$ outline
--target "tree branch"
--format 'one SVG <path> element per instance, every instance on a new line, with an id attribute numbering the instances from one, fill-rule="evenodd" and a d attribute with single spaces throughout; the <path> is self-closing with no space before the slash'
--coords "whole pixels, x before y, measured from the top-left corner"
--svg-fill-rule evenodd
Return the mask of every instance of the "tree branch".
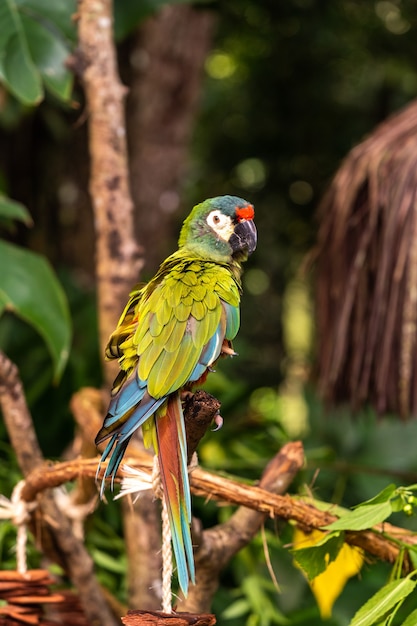
<path id="1" fill-rule="evenodd" d="M 306 530 L 321 529 L 338 518 L 331 513 L 331 505 L 328 511 L 322 511 L 302 499 L 293 496 L 273 494 L 259 487 L 241 483 L 204 470 L 198 466 L 190 473 L 190 485 L 192 493 L 201 497 L 243 506 L 266 514 L 272 518 L 278 517 L 298 524 Z M 398 541 L 413 545 L 417 544 L 417 536 L 398 527 L 385 523 L 370 530 L 346 533 L 346 542 L 362 548 L 370 554 L 391 563 L 395 561 L 399 553 Z M 32 472 L 27 478 L 22 493 L 23 500 L 32 501 L 39 491 L 73 480 L 80 475 L 95 476 L 97 467 L 97 459 L 79 459 L 71 462 L 47 465 Z M 125 464 L 152 474 L 153 462 L 151 455 L 132 448 L 133 455 L 125 459 Z M 102 463 L 100 478 L 105 471 L 106 463 Z M 123 473 L 119 472 L 119 480 Z M 392 540 L 387 535 L 392 536 Z"/>
<path id="2" fill-rule="evenodd" d="M 121 310 L 133 285 L 138 281 L 139 272 L 143 265 L 142 252 L 138 247 L 134 237 L 134 209 L 129 190 L 124 105 L 126 89 L 120 82 L 117 70 L 116 55 L 113 40 L 112 17 L 112 0 L 79 0 L 79 37 L 78 64 L 80 77 L 84 85 L 89 117 L 89 140 L 91 163 L 90 190 L 94 211 L 97 246 L 96 255 L 100 342 L 103 355 L 109 336 L 116 326 Z M 109 366 L 106 370 L 106 378 L 109 386 L 114 376 L 114 371 Z"/>
<path id="3" fill-rule="evenodd" d="M 49 556 L 63 565 L 78 592 L 85 613 L 92 623 L 104 626 L 115 626 L 117 620 L 110 611 L 95 577 L 93 562 L 81 541 L 74 536 L 70 521 L 59 509 L 51 492 L 46 492 L 39 501 L 42 547 Z M 44 461 L 25 399 L 17 367 L 0 351 L 0 403 L 5 423 L 21 469 L 25 477 L 32 472 L 42 472 Z M 31 491 L 29 501 L 35 500 L 40 490 Z M 51 539 L 49 543 L 45 540 L 45 535 Z M 51 545 L 54 549 L 51 555 Z"/>

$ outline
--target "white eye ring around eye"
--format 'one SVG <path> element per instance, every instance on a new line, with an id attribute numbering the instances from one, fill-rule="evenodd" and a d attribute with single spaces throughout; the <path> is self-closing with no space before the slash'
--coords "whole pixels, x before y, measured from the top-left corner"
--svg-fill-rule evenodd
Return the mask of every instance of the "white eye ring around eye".
<path id="1" fill-rule="evenodd" d="M 211 227 L 215 229 L 220 226 L 221 227 L 225 225 L 227 221 L 227 217 L 223 215 L 217 210 L 210 212 L 206 219 L 207 223 L 210 227 Z"/>

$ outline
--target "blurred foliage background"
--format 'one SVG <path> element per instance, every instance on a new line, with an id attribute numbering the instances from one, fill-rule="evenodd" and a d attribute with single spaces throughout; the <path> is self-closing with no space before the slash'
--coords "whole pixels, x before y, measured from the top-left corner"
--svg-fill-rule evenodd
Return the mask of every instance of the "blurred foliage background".
<path id="1" fill-rule="evenodd" d="M 174 249 L 179 226 L 192 205 L 206 197 L 228 193 L 245 197 L 255 205 L 260 246 L 245 268 L 241 331 L 235 345 L 239 358 L 222 362 L 206 387 L 222 401 L 223 430 L 206 436 L 200 448 L 200 462 L 206 467 L 256 480 L 270 458 L 287 439 L 303 438 L 308 464 L 292 490 L 312 491 L 317 498 L 349 506 L 371 497 L 387 484 L 417 482 L 416 422 L 401 423 L 392 415 L 377 420 L 371 409 L 353 419 L 346 408 L 323 407 L 314 389 L 314 264 L 308 262 L 314 249 L 319 199 L 344 155 L 389 114 L 412 100 L 417 92 L 417 4 L 415 0 L 286 0 L 225 0 L 196 5 L 216 14 L 216 31 L 212 49 L 206 59 L 197 120 L 193 131 L 181 198 L 170 216 L 169 233 L 160 243 L 165 257 Z M 0 320 L 0 348 L 18 364 L 45 456 L 58 459 L 71 441 L 74 427 L 68 404 L 72 394 L 82 386 L 102 384 L 95 302 L 92 214 L 87 192 L 88 160 L 82 90 L 76 82 L 69 102 L 50 90 L 37 108 L 21 102 L 0 87 L 0 191 L 29 208 L 35 226 L 18 225 L 12 234 L 1 229 L 0 235 L 47 256 L 54 266 L 69 300 L 74 335 L 68 364 L 59 384 L 52 385 L 52 366 L 43 342 L 30 327 L 7 313 Z M 285 546 L 291 542 L 291 528 L 269 523 L 266 531 L 271 560 L 281 590 L 278 594 L 268 572 L 261 537 L 240 553 L 224 575 L 214 608 L 220 626 L 287 624 L 324 624 L 311 592 Z M 126 600 L 124 547 L 118 506 L 110 503 L 88 522 L 87 540 L 102 580 L 121 600 Z M 325 624 L 339 626 L 347 625 L 355 610 L 388 579 L 389 566 L 366 562 L 360 577 L 350 580 Z M 128 76 L 135 28 L 155 10 L 151 1 L 140 14 L 132 2 L 115 2 L 121 76 Z M 19 475 L 3 426 L 0 422 L 0 493 L 9 495 Z M 196 500 L 194 510 L 206 527 L 230 515 L 230 508 Z M 7 522 L 0 524 L 0 559 L 5 567 L 13 567 L 14 530 Z M 398 516 L 395 522 L 417 530 L 415 517 Z M 64 33 L 70 49 L 75 43 L 75 26 Z M 149 265 L 143 278 L 150 277 L 157 266 Z M 34 549 L 30 557 L 35 566 L 39 557 Z"/>

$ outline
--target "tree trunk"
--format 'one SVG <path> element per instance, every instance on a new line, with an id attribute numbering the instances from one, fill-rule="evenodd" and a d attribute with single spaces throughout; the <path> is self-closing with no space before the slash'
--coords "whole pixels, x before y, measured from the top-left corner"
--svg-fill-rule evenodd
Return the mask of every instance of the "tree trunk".
<path id="1" fill-rule="evenodd" d="M 96 266 L 99 316 L 100 345 L 103 353 L 109 336 L 116 326 L 123 305 L 133 284 L 137 282 L 143 262 L 134 235 L 134 208 L 129 189 L 124 107 L 125 87 L 121 84 L 118 73 L 112 26 L 112 0 L 79 0 L 79 71 L 84 86 L 88 110 L 89 136 L 89 145 L 91 162 L 90 187 L 95 220 L 96 240 Z M 114 373 L 110 368 L 106 368 L 106 381 L 110 384 Z"/>

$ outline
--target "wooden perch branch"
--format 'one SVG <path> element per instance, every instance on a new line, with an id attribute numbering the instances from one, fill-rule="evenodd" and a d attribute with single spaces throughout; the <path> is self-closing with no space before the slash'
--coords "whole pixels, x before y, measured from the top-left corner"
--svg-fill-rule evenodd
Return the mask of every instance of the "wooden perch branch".
<path id="1" fill-rule="evenodd" d="M 319 510 L 301 499 L 286 495 L 273 494 L 260 487 L 245 484 L 220 476 L 197 467 L 190 474 L 190 487 L 193 494 L 207 498 L 243 506 L 266 514 L 272 518 L 277 517 L 300 524 L 306 530 L 321 529 L 338 518 L 329 512 Z M 73 480 L 81 475 L 95 477 L 98 459 L 79 460 L 43 466 L 30 474 L 27 478 L 22 494 L 23 499 L 30 501 L 42 490 Z M 402 529 L 385 523 L 371 530 L 346 533 L 346 540 L 349 544 L 361 547 L 373 556 L 393 563 L 399 554 L 399 546 L 381 533 L 389 533 L 394 539 L 411 544 L 417 544 L 417 536 L 408 533 Z M 125 459 L 126 464 L 151 474 L 153 465 L 152 457 L 144 452 L 135 451 L 134 455 Z M 106 463 L 103 463 L 101 473 L 105 471 Z"/>
<path id="2" fill-rule="evenodd" d="M 115 626 L 116 620 L 110 611 L 94 574 L 93 562 L 82 542 L 74 536 L 70 521 L 59 509 L 51 492 L 46 492 L 38 501 L 38 507 L 41 513 L 42 546 L 47 554 L 62 564 L 78 591 L 83 608 L 91 623 L 103 626 Z M 22 471 L 25 476 L 32 472 L 42 472 L 44 461 L 25 399 L 17 367 L 0 351 L 0 405 L 8 432 Z M 29 501 L 35 500 L 42 491 L 38 489 L 30 494 Z M 52 538 L 49 543 L 44 542 L 45 536 Z M 54 546 L 52 556 L 50 546 Z"/>
<path id="3" fill-rule="evenodd" d="M 129 611 L 127 616 L 121 619 L 126 626 L 213 626 L 216 622 L 215 616 L 210 614 L 204 615 L 201 614 L 197 615 L 186 613 L 175 614 L 177 613 L 166 614 L 161 612 L 145 611 Z"/>

